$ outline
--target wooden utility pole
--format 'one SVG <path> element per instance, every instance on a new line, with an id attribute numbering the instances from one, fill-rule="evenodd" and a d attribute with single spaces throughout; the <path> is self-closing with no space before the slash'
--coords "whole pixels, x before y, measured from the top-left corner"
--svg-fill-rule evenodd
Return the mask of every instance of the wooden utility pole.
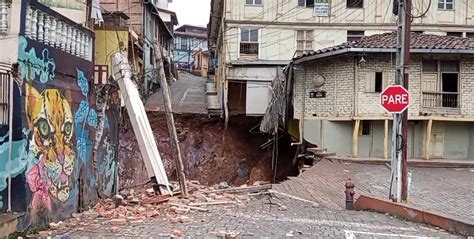
<path id="1" fill-rule="evenodd" d="M 171 96 L 169 87 L 166 78 L 163 61 L 163 56 L 161 46 L 159 43 L 155 44 L 157 62 L 158 60 L 158 69 L 160 84 L 162 91 L 164 106 L 171 145 L 173 150 L 173 157 L 174 157 L 177 174 L 179 181 L 182 196 L 186 198 L 188 194 L 185 175 L 184 168 L 181 155 L 177 133 L 174 121 L 174 117 L 172 111 Z"/>
<path id="2" fill-rule="evenodd" d="M 391 178 L 391 185 L 390 198 L 394 201 L 399 202 L 406 201 L 407 195 L 407 147 L 408 125 L 408 109 L 401 114 L 393 114 L 392 142 Z M 411 6 L 411 0 L 394 0 L 394 7 L 397 6 L 396 2 L 398 2 L 398 12 L 394 11 L 398 14 L 396 64 L 395 85 L 404 85 L 408 89 L 408 77 L 407 69 L 409 64 L 410 46 L 411 22 L 410 16 Z"/>
<path id="3" fill-rule="evenodd" d="M 410 50 L 411 28 L 411 16 L 412 0 L 405 0 L 405 6 L 402 8 L 406 11 L 403 11 L 404 15 L 404 30 L 403 61 L 403 84 L 406 89 L 409 90 L 409 75 L 407 70 L 409 66 L 410 56 Z M 407 202 L 408 184 L 408 161 L 407 149 L 408 133 L 408 107 L 403 113 L 402 120 L 402 136 L 403 142 L 402 159 L 401 182 L 402 180 L 401 197 L 401 202 Z"/>

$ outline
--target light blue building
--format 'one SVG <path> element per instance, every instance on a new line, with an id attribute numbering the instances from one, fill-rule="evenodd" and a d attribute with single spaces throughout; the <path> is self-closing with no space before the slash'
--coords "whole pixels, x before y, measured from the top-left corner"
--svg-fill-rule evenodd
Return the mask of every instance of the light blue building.
<path id="1" fill-rule="evenodd" d="M 191 71 L 193 68 L 193 59 L 192 52 L 199 50 L 208 50 L 207 41 L 207 28 L 203 27 L 187 25 L 183 25 L 175 30 L 174 35 L 175 33 L 174 57 L 174 61 L 177 65 L 178 69 Z"/>

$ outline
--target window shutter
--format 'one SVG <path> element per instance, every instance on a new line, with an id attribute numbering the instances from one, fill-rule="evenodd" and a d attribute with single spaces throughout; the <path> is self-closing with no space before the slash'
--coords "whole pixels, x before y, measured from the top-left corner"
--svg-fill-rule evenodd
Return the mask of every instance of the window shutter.
<path id="1" fill-rule="evenodd" d="M 423 92 L 438 92 L 438 83 L 437 85 L 438 74 L 433 73 L 431 74 L 422 74 L 422 85 L 421 87 Z"/>
<path id="2" fill-rule="evenodd" d="M 382 91 L 387 87 L 388 87 L 390 80 L 390 74 L 387 72 L 383 72 L 383 78 L 382 87 Z"/>
<path id="3" fill-rule="evenodd" d="M 375 92 L 375 72 L 366 72 L 365 81 L 365 92 Z"/>

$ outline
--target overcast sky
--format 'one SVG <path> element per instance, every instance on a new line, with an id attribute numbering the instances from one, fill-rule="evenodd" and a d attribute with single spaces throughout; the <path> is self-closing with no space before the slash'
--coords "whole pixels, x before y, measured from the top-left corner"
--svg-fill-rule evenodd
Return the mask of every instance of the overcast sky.
<path id="1" fill-rule="evenodd" d="M 173 2 L 169 5 L 169 9 L 176 12 L 180 26 L 185 24 L 201 26 L 206 27 L 209 20 L 210 8 L 210 0 L 173 0 Z"/>

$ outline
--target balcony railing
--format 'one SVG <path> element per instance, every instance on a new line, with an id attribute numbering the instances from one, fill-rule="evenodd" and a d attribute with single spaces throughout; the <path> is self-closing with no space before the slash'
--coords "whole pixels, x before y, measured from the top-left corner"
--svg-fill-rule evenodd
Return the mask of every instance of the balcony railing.
<path id="1" fill-rule="evenodd" d="M 459 108 L 459 93 L 457 92 L 422 92 L 422 96 L 423 98 L 422 102 L 422 106 L 428 108 Z"/>
<path id="2" fill-rule="evenodd" d="M 27 6 L 25 20 L 25 30 L 24 32 L 26 37 L 43 43 L 49 46 L 69 53 L 87 60 L 92 60 L 92 39 L 92 33 L 85 28 L 77 24 L 71 20 L 53 11 L 49 8 L 35 1 L 31 1 L 29 6 Z"/>
<path id="3" fill-rule="evenodd" d="M 9 6 L 6 1 L 7 0 L 0 0 L 0 34 L 6 34 L 8 31 L 8 18 Z"/>

